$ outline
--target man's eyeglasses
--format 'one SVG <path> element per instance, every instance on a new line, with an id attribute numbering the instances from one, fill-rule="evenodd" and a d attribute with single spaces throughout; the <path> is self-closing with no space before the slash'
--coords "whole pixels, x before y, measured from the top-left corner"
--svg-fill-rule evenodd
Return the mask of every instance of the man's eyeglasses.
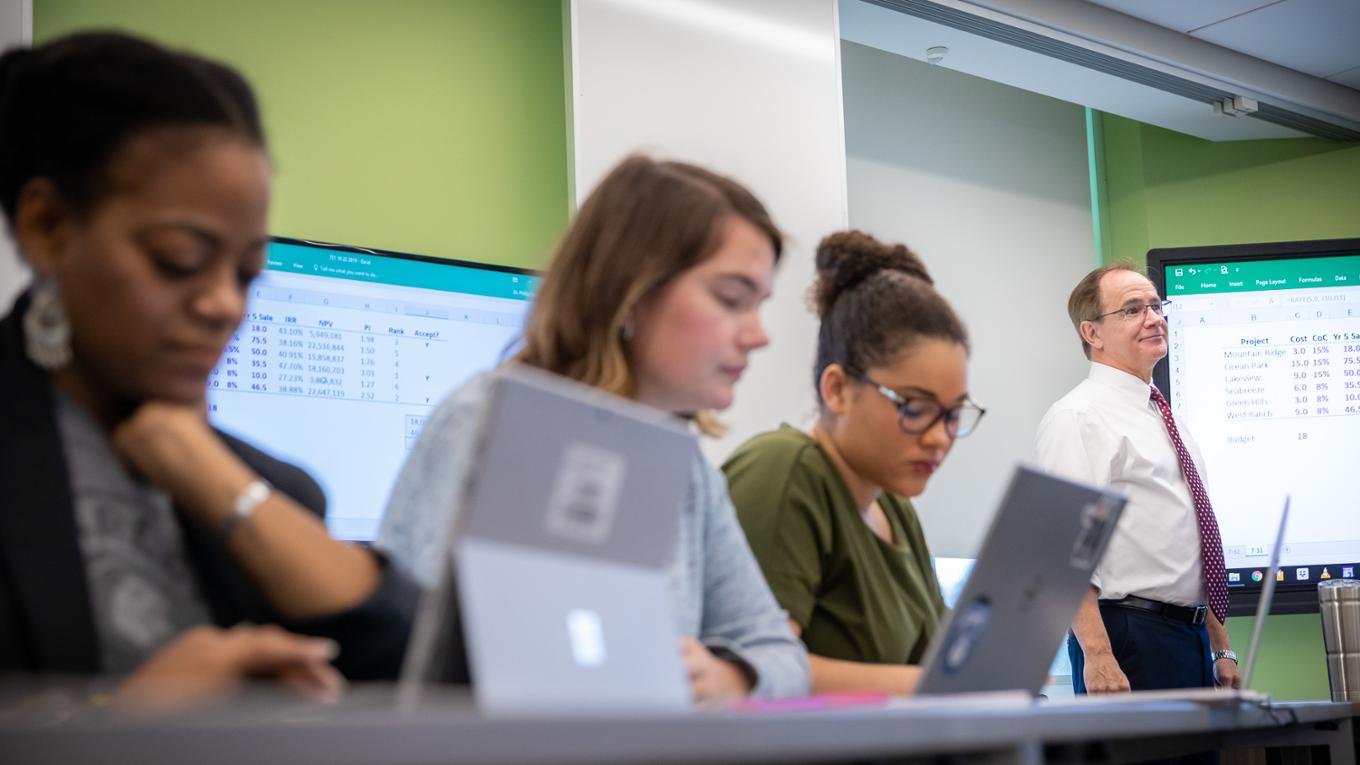
<path id="1" fill-rule="evenodd" d="M 963 404 L 948 409 L 930 393 L 920 388 L 924 396 L 905 396 L 886 386 L 874 382 L 863 372 L 848 366 L 843 366 L 847 373 L 870 386 L 897 406 L 898 414 L 898 423 L 901 430 L 910 435 L 919 435 L 928 431 L 942 420 L 951 439 L 966 437 L 973 432 L 986 410 L 967 397 Z"/>
<path id="2" fill-rule="evenodd" d="M 1143 304 L 1130 305 L 1097 316 L 1089 320 L 1095 322 L 1099 321 L 1106 317 L 1117 314 L 1126 320 L 1134 320 L 1141 319 L 1145 314 L 1149 309 L 1158 316 L 1164 316 L 1166 307 L 1173 301 L 1167 300 L 1161 300 Z"/>

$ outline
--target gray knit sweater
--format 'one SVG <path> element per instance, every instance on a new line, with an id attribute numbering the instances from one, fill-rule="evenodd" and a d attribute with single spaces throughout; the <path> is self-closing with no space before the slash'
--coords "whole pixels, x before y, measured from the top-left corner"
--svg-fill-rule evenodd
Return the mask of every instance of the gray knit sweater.
<path id="1" fill-rule="evenodd" d="M 809 689 L 810 675 L 804 646 L 789 630 L 786 613 L 778 606 L 761 574 L 735 516 L 723 474 L 696 452 L 682 514 L 675 560 L 671 569 L 672 608 L 678 633 L 695 637 L 713 650 L 744 662 L 758 678 L 752 695 L 769 698 L 805 695 Z M 375 544 L 422 583 L 431 587 L 438 578 L 438 566 L 473 458 L 471 451 L 490 392 L 493 374 L 482 374 L 468 381 L 438 407 L 423 429 L 396 482 Z"/>

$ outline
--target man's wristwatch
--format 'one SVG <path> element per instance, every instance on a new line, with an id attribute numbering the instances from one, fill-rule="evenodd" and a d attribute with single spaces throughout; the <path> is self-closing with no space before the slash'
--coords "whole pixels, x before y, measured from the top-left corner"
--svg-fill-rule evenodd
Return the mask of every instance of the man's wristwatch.
<path id="1" fill-rule="evenodd" d="M 1231 659 L 1235 664 L 1239 663 L 1237 654 L 1232 649 L 1225 649 L 1223 650 L 1216 650 L 1212 651 L 1211 655 L 1214 662 L 1223 659 Z"/>

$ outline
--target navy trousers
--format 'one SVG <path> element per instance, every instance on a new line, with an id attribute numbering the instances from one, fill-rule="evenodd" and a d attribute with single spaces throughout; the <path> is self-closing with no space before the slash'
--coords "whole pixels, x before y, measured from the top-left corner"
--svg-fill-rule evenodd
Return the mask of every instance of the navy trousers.
<path id="1" fill-rule="evenodd" d="M 1114 655 L 1134 691 L 1202 687 L 1213 687 L 1215 680 L 1207 627 L 1171 620 L 1150 612 L 1101 604 L 1100 611 Z M 1075 637 L 1069 633 L 1067 648 L 1073 671 L 1072 681 L 1075 694 L 1086 693 L 1084 678 L 1084 655 Z M 1218 763 L 1217 753 L 1207 753 L 1171 761 L 1183 763 Z"/>
<path id="2" fill-rule="evenodd" d="M 1215 682 L 1210 646 L 1206 627 L 1170 620 L 1150 612 L 1101 604 L 1100 611 L 1114 655 L 1133 690 L 1148 690 L 1205 687 L 1212 687 Z M 1074 637 L 1069 636 L 1068 651 L 1073 669 L 1073 688 L 1076 693 L 1086 693 L 1083 675 L 1084 659 L 1081 649 Z"/>

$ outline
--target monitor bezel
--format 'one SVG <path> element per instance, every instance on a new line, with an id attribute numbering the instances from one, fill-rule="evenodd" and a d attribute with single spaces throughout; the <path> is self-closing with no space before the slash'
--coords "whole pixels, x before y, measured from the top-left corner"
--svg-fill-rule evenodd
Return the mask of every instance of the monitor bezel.
<path id="1" fill-rule="evenodd" d="M 1163 299 L 1168 298 L 1165 276 L 1167 266 L 1284 259 L 1288 258 L 1341 256 L 1360 254 L 1360 238 L 1333 239 L 1254 243 L 1149 249 L 1146 257 L 1147 275 Z M 1313 613 L 1318 611 L 1316 583 L 1278 582 L 1271 614 Z M 1230 616 L 1245 616 L 1254 614 L 1261 589 L 1260 583 L 1230 590 Z M 1170 402 L 1169 363 L 1165 357 L 1154 367 L 1153 382 Z"/>
<path id="2" fill-rule="evenodd" d="M 277 235 L 270 235 L 269 244 L 277 243 L 297 246 L 322 248 L 326 250 L 391 257 L 414 261 L 492 271 L 541 278 L 544 273 L 534 269 L 498 264 L 478 262 L 452 258 L 411 253 L 381 248 L 337 243 Z"/>

